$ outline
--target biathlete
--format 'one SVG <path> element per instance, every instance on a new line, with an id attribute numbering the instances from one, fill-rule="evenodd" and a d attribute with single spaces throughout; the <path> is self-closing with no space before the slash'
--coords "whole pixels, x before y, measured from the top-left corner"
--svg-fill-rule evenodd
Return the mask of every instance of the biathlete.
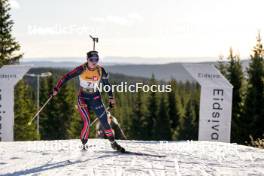
<path id="1" fill-rule="evenodd" d="M 99 84 L 102 83 L 110 88 L 110 91 L 108 91 L 109 98 L 109 102 L 110 106 L 115 106 L 115 101 L 111 87 L 108 78 L 108 74 L 103 67 L 98 65 L 99 56 L 97 51 L 91 51 L 87 53 L 87 62 L 77 67 L 63 76 L 57 83 L 53 90 L 53 96 L 56 96 L 60 89 L 66 82 L 75 77 L 79 75 L 80 88 L 78 98 L 78 109 L 80 113 L 81 117 L 83 121 L 83 126 L 80 137 L 81 141 L 83 145 L 83 150 L 85 150 L 88 139 L 90 127 L 90 115 L 89 111 L 92 110 L 94 111 L 102 126 L 105 134 L 109 140 L 113 149 L 121 152 L 125 152 L 125 149 L 119 145 L 116 141 L 109 123 L 108 123 L 106 110 L 102 102 L 101 95 L 98 89 Z"/>

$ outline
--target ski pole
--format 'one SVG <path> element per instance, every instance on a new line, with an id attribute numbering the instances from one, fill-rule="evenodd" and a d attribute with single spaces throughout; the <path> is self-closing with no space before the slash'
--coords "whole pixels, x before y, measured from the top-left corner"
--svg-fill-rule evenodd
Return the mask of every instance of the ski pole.
<path id="1" fill-rule="evenodd" d="M 90 125 L 91 128 L 92 126 L 98 119 L 99 118 L 97 118 L 96 117 Z"/>
<path id="2" fill-rule="evenodd" d="M 44 104 L 35 115 L 28 123 L 28 125 L 31 125 L 34 120 L 44 108 L 47 104 L 52 98 L 53 97 L 52 94 Z"/>
<path id="3" fill-rule="evenodd" d="M 119 124 L 117 124 L 125 140 L 127 139 L 126 135 L 125 135 L 123 130 L 122 129 Z"/>

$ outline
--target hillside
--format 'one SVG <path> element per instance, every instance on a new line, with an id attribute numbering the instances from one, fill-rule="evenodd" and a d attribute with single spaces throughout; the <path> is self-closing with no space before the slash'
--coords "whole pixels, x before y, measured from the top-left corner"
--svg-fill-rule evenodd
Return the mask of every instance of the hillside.
<path id="1" fill-rule="evenodd" d="M 193 81 L 193 79 L 183 67 L 181 62 L 173 62 L 175 63 L 159 64 L 126 64 L 108 63 L 104 64 L 106 70 L 112 73 L 120 74 L 128 76 L 137 77 L 141 77 L 150 78 L 153 73 L 157 79 L 167 81 L 173 78 L 179 81 Z M 74 62 L 43 62 L 39 61 L 41 62 L 24 62 L 21 64 L 30 64 L 34 67 L 42 67 L 61 68 L 65 68 L 69 69 L 77 66 L 81 64 L 82 63 Z M 242 63 L 244 70 L 245 70 L 249 63 L 249 60 L 243 60 Z M 214 62 L 204 62 L 202 63 L 212 64 L 216 65 L 218 63 Z"/>

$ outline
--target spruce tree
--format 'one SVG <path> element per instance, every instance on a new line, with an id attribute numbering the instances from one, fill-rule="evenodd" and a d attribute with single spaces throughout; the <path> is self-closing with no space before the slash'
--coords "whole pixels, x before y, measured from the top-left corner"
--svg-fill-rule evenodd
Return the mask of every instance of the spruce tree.
<path id="1" fill-rule="evenodd" d="M 52 99 L 47 106 L 45 112 L 45 116 L 41 117 L 42 133 L 42 138 L 45 139 L 51 140 L 58 139 L 67 139 L 71 137 L 71 134 L 69 134 L 70 127 L 73 116 L 76 115 L 75 102 L 76 97 L 74 89 L 72 84 L 68 83 L 62 87 L 57 95 L 54 97 Z M 52 87 L 54 86 L 50 86 L 55 84 L 57 80 L 53 77 L 51 78 L 52 77 L 48 78 L 47 77 L 49 86 L 46 87 Z"/>
<path id="2" fill-rule="evenodd" d="M 194 88 L 193 92 L 194 92 L 192 96 L 193 101 L 194 115 L 195 115 L 194 118 L 193 122 L 194 122 L 193 128 L 194 128 L 193 138 L 194 140 L 198 140 L 198 134 L 199 120 L 200 104 L 200 92 L 201 92 L 199 83 L 194 83 Z"/>
<path id="3" fill-rule="evenodd" d="M 63 111 L 63 115 L 60 119 L 61 129 L 61 138 L 65 139 L 69 139 L 70 137 L 69 133 L 71 133 L 73 129 L 71 126 L 74 121 L 77 120 L 77 124 L 80 124 L 80 119 L 81 119 L 78 111 L 76 107 L 77 105 L 77 99 L 76 92 L 73 86 L 73 82 L 70 82 L 66 85 L 64 91 L 63 89 L 60 96 L 58 96 L 61 107 L 60 106 L 60 111 Z M 79 134 L 81 129 L 76 129 L 75 131 L 79 130 Z"/>
<path id="4" fill-rule="evenodd" d="M 238 55 L 234 55 L 232 48 L 230 48 L 229 52 L 227 68 L 227 74 L 226 76 L 229 81 L 233 86 L 233 91 L 232 110 L 232 116 L 231 141 L 233 142 L 242 142 L 240 141 L 239 141 L 240 135 L 240 121 L 242 110 L 242 96 L 243 76 L 243 72 L 242 67 L 239 56 Z"/>
<path id="5" fill-rule="evenodd" d="M 155 139 L 154 132 L 154 130 L 158 130 L 154 128 L 158 114 L 158 99 L 157 92 L 154 92 L 150 91 L 148 97 L 148 106 L 147 104 L 148 113 L 147 117 L 146 117 L 144 125 L 145 125 L 145 134 L 144 138 L 147 140 L 151 140 Z M 149 86 L 157 84 L 157 82 L 154 75 L 152 75 L 150 82 Z"/>
<path id="6" fill-rule="evenodd" d="M 47 136 L 48 131 L 47 127 L 48 127 L 47 121 L 50 115 L 53 110 L 53 106 L 52 108 L 51 103 L 53 100 L 51 100 L 42 111 L 39 115 L 40 117 L 40 138 L 43 139 L 48 139 Z M 51 93 L 53 82 L 53 78 L 51 77 L 45 77 L 40 80 L 40 101 L 39 99 L 40 106 L 44 104 L 47 100 L 49 98 L 49 94 Z M 54 77 L 54 74 L 53 75 Z"/>
<path id="7" fill-rule="evenodd" d="M 198 138 L 198 127 L 196 122 L 197 122 L 198 115 L 195 112 L 194 105 L 194 101 L 191 97 L 187 103 L 184 117 L 180 119 L 180 125 L 178 131 L 178 140 L 197 140 Z"/>
<path id="8" fill-rule="evenodd" d="M 168 114 L 170 119 L 170 123 L 172 130 L 174 130 L 178 127 L 179 123 L 180 113 L 178 108 L 179 106 L 179 101 L 177 96 L 176 95 L 176 89 L 177 85 L 176 80 L 172 79 L 169 83 L 171 85 L 172 91 L 167 93 L 168 97 Z"/>
<path id="9" fill-rule="evenodd" d="M 264 63 L 263 59 L 264 51 L 263 46 L 261 42 L 260 33 L 257 38 L 257 43 L 253 50 L 253 55 L 251 55 L 251 62 L 250 62 L 248 70 L 247 69 L 248 75 L 248 83 L 247 92 L 245 100 L 245 105 L 244 112 L 242 120 L 243 126 L 241 126 L 243 130 L 243 134 L 241 136 L 243 141 L 242 142 L 250 140 L 248 135 L 252 135 L 254 139 L 255 138 L 262 137 L 264 129 L 264 107 Z"/>
<path id="10" fill-rule="evenodd" d="M 0 0 L 0 47 L 0 67 L 4 66 L 2 65 L 17 63 L 22 56 L 22 55 L 20 52 L 19 54 L 20 46 L 13 36 L 12 35 L 12 30 L 14 22 L 11 20 L 11 16 L 9 13 L 10 9 L 10 5 L 8 2 L 8 0 Z"/>
<path id="11" fill-rule="evenodd" d="M 143 98 L 143 93 L 140 89 L 139 92 L 137 92 L 135 96 L 136 96 L 133 108 L 133 115 L 131 119 L 131 126 L 130 130 L 131 136 L 133 139 L 139 139 L 137 140 L 144 138 L 144 120 L 146 117 L 146 109 L 145 104 Z"/>
<path id="12" fill-rule="evenodd" d="M 126 99 L 126 103 L 124 103 L 122 107 L 117 107 L 120 105 L 114 106 L 116 107 L 112 109 L 118 109 L 116 108 L 123 109 L 124 104 L 126 106 L 125 109 L 124 113 L 120 116 L 116 116 L 116 114 L 111 113 L 116 117 L 125 135 L 128 139 L 136 139 L 135 135 L 133 129 L 132 131 L 133 126 L 132 124 L 135 117 L 135 113 L 134 108 L 136 105 L 136 101 L 135 101 L 137 94 L 137 93 L 126 92 L 126 94 L 122 93 L 123 95 Z M 138 138 L 137 136 L 137 139 L 140 139 L 140 137 Z M 120 100 L 116 100 L 117 102 Z M 142 125 L 141 123 L 140 125 Z"/>
<path id="13" fill-rule="evenodd" d="M 28 123 L 34 115 L 36 111 L 36 109 L 34 105 L 34 103 L 30 97 L 29 99 L 32 90 L 30 88 L 25 82 L 26 81 L 22 80 L 16 85 L 15 90 L 15 103 L 14 107 L 15 111 L 15 116 L 14 121 L 15 119 L 14 130 L 14 136 L 15 140 L 35 140 L 39 138 L 37 134 L 36 128 L 36 124 L 34 122 L 30 125 L 28 125 Z"/>
<path id="14" fill-rule="evenodd" d="M 219 71 L 225 76 L 227 75 L 227 67 L 224 61 L 224 57 L 221 55 L 220 54 L 218 62 L 216 66 Z"/>
<path id="15" fill-rule="evenodd" d="M 161 97 L 159 106 L 159 110 L 157 118 L 154 129 L 155 129 L 155 139 L 158 140 L 171 140 L 172 138 L 172 133 L 171 129 L 170 120 L 167 109 L 168 109 L 168 106 L 165 98 L 166 98 L 164 94 L 162 94 Z"/>
<path id="16" fill-rule="evenodd" d="M 69 138 L 73 139 L 81 137 L 80 136 L 80 134 L 83 126 L 83 122 L 78 111 L 77 102 L 77 97 L 75 98 L 76 100 L 73 106 L 76 108 L 73 110 L 72 117 L 70 121 L 70 127 L 67 129 L 68 137 Z M 88 136 L 91 137 L 92 135 L 96 135 L 94 134 L 93 133 L 92 131 L 91 134 Z"/>

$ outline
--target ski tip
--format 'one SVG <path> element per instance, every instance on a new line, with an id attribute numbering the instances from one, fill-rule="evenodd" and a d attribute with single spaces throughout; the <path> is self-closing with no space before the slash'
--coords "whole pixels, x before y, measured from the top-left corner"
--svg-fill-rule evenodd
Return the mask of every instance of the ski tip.
<path id="1" fill-rule="evenodd" d="M 125 151 L 124 154 L 135 155 L 142 156 L 155 157 L 162 158 L 167 156 L 165 155 L 151 154 L 139 152 Z"/>

